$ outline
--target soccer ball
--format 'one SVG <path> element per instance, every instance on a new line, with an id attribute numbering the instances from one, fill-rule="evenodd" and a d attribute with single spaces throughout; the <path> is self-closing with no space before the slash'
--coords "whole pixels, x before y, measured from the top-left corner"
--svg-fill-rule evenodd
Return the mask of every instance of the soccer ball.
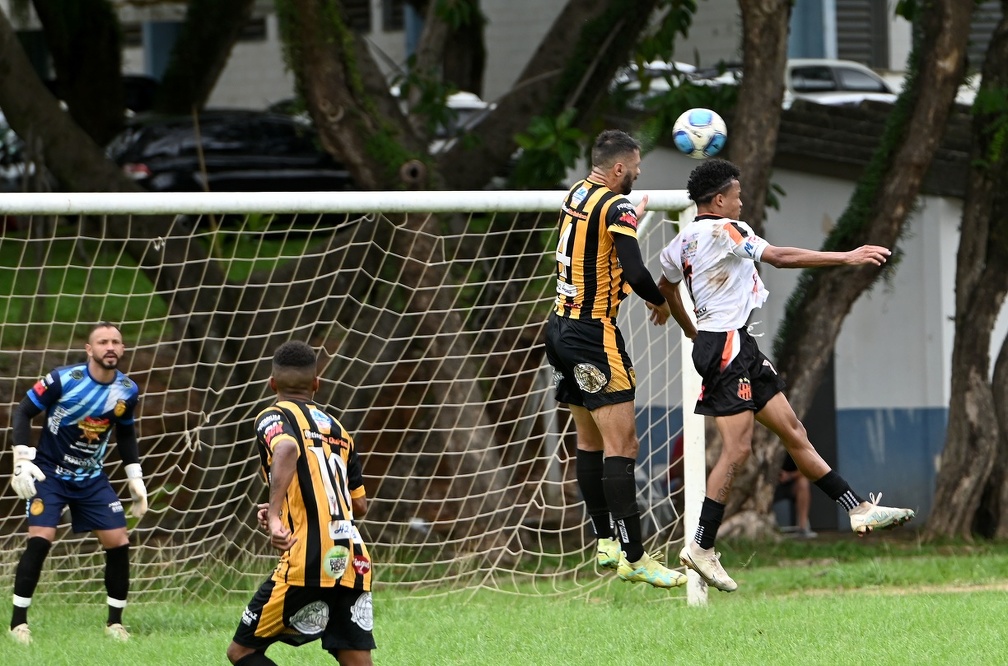
<path id="1" fill-rule="evenodd" d="M 725 123 L 719 114 L 709 109 L 703 108 L 692 108 L 681 114 L 673 126 L 673 140 L 677 149 L 683 153 L 695 159 L 702 159 L 713 156 L 721 151 L 727 140 L 727 131 Z"/>

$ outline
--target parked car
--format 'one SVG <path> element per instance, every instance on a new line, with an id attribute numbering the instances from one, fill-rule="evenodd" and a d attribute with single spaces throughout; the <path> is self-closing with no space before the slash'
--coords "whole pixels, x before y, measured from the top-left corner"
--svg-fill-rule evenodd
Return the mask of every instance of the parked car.
<path id="1" fill-rule="evenodd" d="M 786 87 L 783 105 L 788 109 L 796 99 L 803 99 L 820 104 L 837 105 L 857 104 L 864 100 L 871 100 L 891 103 L 896 100 L 897 95 L 888 82 L 870 68 L 853 61 L 826 59 L 792 59 L 787 62 L 785 80 Z"/>
<path id="2" fill-rule="evenodd" d="M 355 189 L 348 170 L 320 147 L 315 131 L 308 122 L 290 115 L 252 110 L 214 110 L 201 113 L 195 123 L 191 116 L 166 117 L 140 114 L 130 119 L 125 130 L 110 142 L 106 150 L 109 157 L 144 188 L 154 191 L 337 191 Z"/>
<path id="3" fill-rule="evenodd" d="M 818 104 L 837 105 L 857 104 L 866 99 L 893 103 L 898 95 L 886 80 L 868 67 L 852 61 L 832 59 L 791 59 L 786 62 L 783 108 L 790 108 L 796 99 L 804 99 Z M 631 107 L 642 108 L 641 100 L 661 94 L 685 82 L 695 85 L 715 87 L 740 84 L 742 76 L 742 65 L 737 63 L 723 63 L 716 67 L 699 68 L 680 62 L 651 61 L 641 70 L 635 65 L 628 66 L 617 75 L 613 82 L 634 97 Z"/>

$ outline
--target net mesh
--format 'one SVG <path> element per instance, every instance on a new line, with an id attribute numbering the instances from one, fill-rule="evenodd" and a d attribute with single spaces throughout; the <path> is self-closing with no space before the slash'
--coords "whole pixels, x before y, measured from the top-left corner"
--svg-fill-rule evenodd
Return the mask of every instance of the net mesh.
<path id="1" fill-rule="evenodd" d="M 275 213 L 158 215 L 135 213 L 8 216 L 0 244 L 0 289 L 4 319 L 0 349 L 0 422 L 10 450 L 10 412 L 37 378 L 54 367 L 84 360 L 83 346 L 89 325 L 105 319 L 120 324 L 128 350 L 122 368 L 141 387 L 138 433 L 151 510 L 139 521 L 131 518 L 131 603 L 167 594 L 216 598 L 220 593 L 253 591 L 272 569 L 277 556 L 255 524 L 255 506 L 268 496 L 257 465 L 251 420 L 274 397 L 267 384 L 272 350 L 286 339 L 305 339 L 320 350 L 320 404 L 327 404 L 354 436 L 362 456 L 370 509 L 360 526 L 374 556 L 376 585 L 409 587 L 421 595 L 488 586 L 517 593 L 558 594 L 607 584 L 614 579 L 595 570 L 593 541 L 574 478 L 574 430 L 567 411 L 556 406 L 541 343 L 542 327 L 554 297 L 555 205 L 538 212 L 480 211 L 383 213 L 379 197 L 372 212 L 280 215 Z M 638 372 L 639 494 L 647 549 L 674 552 L 682 533 L 681 429 L 678 328 L 650 327 L 641 301 L 631 296 L 621 314 L 621 325 Z M 46 597 L 103 597 L 103 555 L 93 535 L 71 533 L 66 514 L 40 581 Z M 24 505 L 9 486 L 10 453 L 4 453 L 0 524 L 0 570 L 9 582 L 25 542 Z M 674 227 L 656 220 L 641 229 L 641 248 L 653 273 Z M 114 488 L 128 501 L 124 470 L 114 450 L 105 463 Z M 36 439 L 43 418 L 32 422 Z"/>

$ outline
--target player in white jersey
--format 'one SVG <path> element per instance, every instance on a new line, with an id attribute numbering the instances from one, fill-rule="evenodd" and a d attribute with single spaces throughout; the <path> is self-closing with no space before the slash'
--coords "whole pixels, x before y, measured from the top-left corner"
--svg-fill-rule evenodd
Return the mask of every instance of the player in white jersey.
<path id="1" fill-rule="evenodd" d="M 848 512 L 853 530 L 860 535 L 901 524 L 915 516 L 913 510 L 878 506 L 876 498 L 865 502 L 819 455 L 783 393 L 784 383 L 745 326 L 752 311 L 762 305 L 768 295 L 755 266 L 757 261 L 781 268 L 802 268 L 858 264 L 883 265 L 891 252 L 881 246 L 865 245 L 847 252 L 825 252 L 792 247 L 778 247 L 755 235 L 750 226 L 738 220 L 742 210 L 739 168 L 724 159 L 707 160 L 692 171 L 686 188 L 697 207 L 697 218 L 681 230 L 661 254 L 663 274 L 658 285 L 671 307 L 673 316 L 694 343 L 692 360 L 703 381 L 695 412 L 714 417 L 724 444 L 719 459 L 710 472 L 695 538 L 687 543 L 679 554 L 681 562 L 698 573 L 708 584 L 729 593 L 738 587 L 721 566 L 714 545 L 734 478 L 750 456 L 754 421 L 759 421 L 778 436 L 804 476 L 810 479 Z M 697 321 L 696 327 L 689 319 L 679 296 L 679 282 L 684 282 L 692 299 Z"/>

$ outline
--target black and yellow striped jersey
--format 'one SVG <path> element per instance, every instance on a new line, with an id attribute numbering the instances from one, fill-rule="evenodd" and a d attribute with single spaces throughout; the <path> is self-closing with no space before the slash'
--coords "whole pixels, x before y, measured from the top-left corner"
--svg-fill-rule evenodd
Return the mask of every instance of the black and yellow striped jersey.
<path id="1" fill-rule="evenodd" d="M 593 181 L 590 177 L 575 184 L 563 203 L 559 220 L 559 239 L 556 252 L 557 268 L 557 296 L 555 311 L 560 316 L 578 319 L 616 319 L 619 303 L 631 293 L 631 287 L 624 278 L 615 247 L 613 234 L 622 234 L 636 239 L 638 222 L 635 208 L 628 198 L 611 190 L 603 184 Z"/>
<path id="2" fill-rule="evenodd" d="M 371 590 L 372 561 L 354 521 L 352 499 L 365 496 L 361 464 L 351 436 L 339 422 L 313 403 L 293 401 L 280 401 L 259 413 L 255 420 L 256 439 L 264 476 L 268 484 L 274 446 L 283 438 L 291 438 L 299 449 L 295 474 L 286 493 L 281 518 L 297 540 L 291 548 L 283 553 L 273 575 L 274 581 L 303 586 L 331 587 L 338 584 L 361 590 Z"/>

